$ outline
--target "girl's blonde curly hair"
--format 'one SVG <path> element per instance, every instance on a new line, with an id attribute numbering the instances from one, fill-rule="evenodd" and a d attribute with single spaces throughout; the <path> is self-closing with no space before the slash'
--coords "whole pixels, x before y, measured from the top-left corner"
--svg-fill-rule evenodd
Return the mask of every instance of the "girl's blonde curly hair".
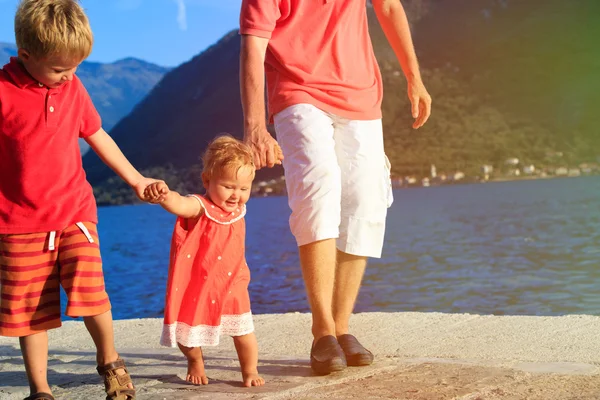
<path id="1" fill-rule="evenodd" d="M 233 169 L 237 172 L 244 167 L 251 167 L 254 173 L 255 166 L 253 159 L 253 155 L 251 150 L 247 145 L 227 134 L 223 134 L 218 136 L 210 142 L 202 158 L 203 164 L 203 173 L 206 177 L 211 178 L 224 169 Z"/>

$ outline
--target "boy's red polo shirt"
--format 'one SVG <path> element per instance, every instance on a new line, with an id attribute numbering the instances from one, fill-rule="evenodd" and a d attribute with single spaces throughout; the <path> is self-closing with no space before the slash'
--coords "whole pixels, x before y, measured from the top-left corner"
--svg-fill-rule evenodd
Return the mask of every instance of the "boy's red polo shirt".
<path id="1" fill-rule="evenodd" d="M 85 177 L 78 142 L 79 137 L 86 138 L 101 129 L 101 119 L 83 85 L 77 77 L 55 89 L 48 89 L 34 80 L 16 58 L 12 58 L 0 71 L 0 234 L 34 233 L 60 230 L 76 222 L 83 221 L 97 222 L 97 211 L 92 189 Z"/>
<path id="2" fill-rule="evenodd" d="M 373 50 L 369 34 L 365 0 L 243 0 L 240 15 L 240 33 L 269 39 L 265 65 L 270 117 L 288 107 L 300 103 L 307 103 L 342 117 L 358 120 L 372 120 L 381 118 L 381 106 L 383 91 L 381 75 Z"/>

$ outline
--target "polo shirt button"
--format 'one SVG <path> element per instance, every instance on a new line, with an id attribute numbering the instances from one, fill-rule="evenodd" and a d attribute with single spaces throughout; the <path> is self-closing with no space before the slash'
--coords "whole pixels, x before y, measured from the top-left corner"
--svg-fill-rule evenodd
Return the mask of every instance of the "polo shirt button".
<path id="1" fill-rule="evenodd" d="M 212 300 L 212 304 L 215 304 L 215 300 Z"/>
<path id="2" fill-rule="evenodd" d="M 220 256 L 218 256 L 217 259 L 220 260 L 223 258 Z"/>
<path id="3" fill-rule="evenodd" d="M 230 276 L 233 274 L 230 272 L 229 271 L 227 275 Z"/>
<path id="4" fill-rule="evenodd" d="M 50 112 L 54 112 L 54 107 L 52 106 L 50 106 L 49 110 Z"/>
<path id="5" fill-rule="evenodd" d="M 44 85 L 40 82 L 38 82 L 39 87 L 43 87 Z"/>
<path id="6" fill-rule="evenodd" d="M 186 256 L 188 259 L 191 258 L 191 254 L 187 254 L 187 256 Z"/>

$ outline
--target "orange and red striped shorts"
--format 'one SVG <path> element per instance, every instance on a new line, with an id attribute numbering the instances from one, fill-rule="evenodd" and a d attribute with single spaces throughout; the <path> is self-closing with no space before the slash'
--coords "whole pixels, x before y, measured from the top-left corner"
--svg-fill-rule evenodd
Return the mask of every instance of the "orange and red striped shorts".
<path id="1" fill-rule="evenodd" d="M 60 287 L 64 289 L 68 299 L 65 315 L 72 317 L 96 316 L 110 310 L 111 306 L 105 288 L 96 224 L 86 222 L 73 225 L 61 231 L 46 233 L 18 234 L 0 234 L 0 335 L 18 337 L 25 336 L 61 326 Z"/>

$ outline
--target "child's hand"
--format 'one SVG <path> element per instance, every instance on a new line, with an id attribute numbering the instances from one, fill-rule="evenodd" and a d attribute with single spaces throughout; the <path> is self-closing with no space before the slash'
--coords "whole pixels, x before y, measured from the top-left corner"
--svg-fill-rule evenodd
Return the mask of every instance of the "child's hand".
<path id="1" fill-rule="evenodd" d="M 149 178 L 143 177 L 139 181 L 132 185 L 132 187 L 139 199 L 143 201 L 149 201 L 145 194 L 145 189 L 150 185 L 156 183 L 165 183 L 161 180 L 160 180 Z"/>
<path id="2" fill-rule="evenodd" d="M 162 181 L 159 181 L 152 183 L 146 187 L 143 194 L 145 200 L 149 202 L 154 204 L 163 202 L 166 198 L 170 191 L 166 183 Z"/>

